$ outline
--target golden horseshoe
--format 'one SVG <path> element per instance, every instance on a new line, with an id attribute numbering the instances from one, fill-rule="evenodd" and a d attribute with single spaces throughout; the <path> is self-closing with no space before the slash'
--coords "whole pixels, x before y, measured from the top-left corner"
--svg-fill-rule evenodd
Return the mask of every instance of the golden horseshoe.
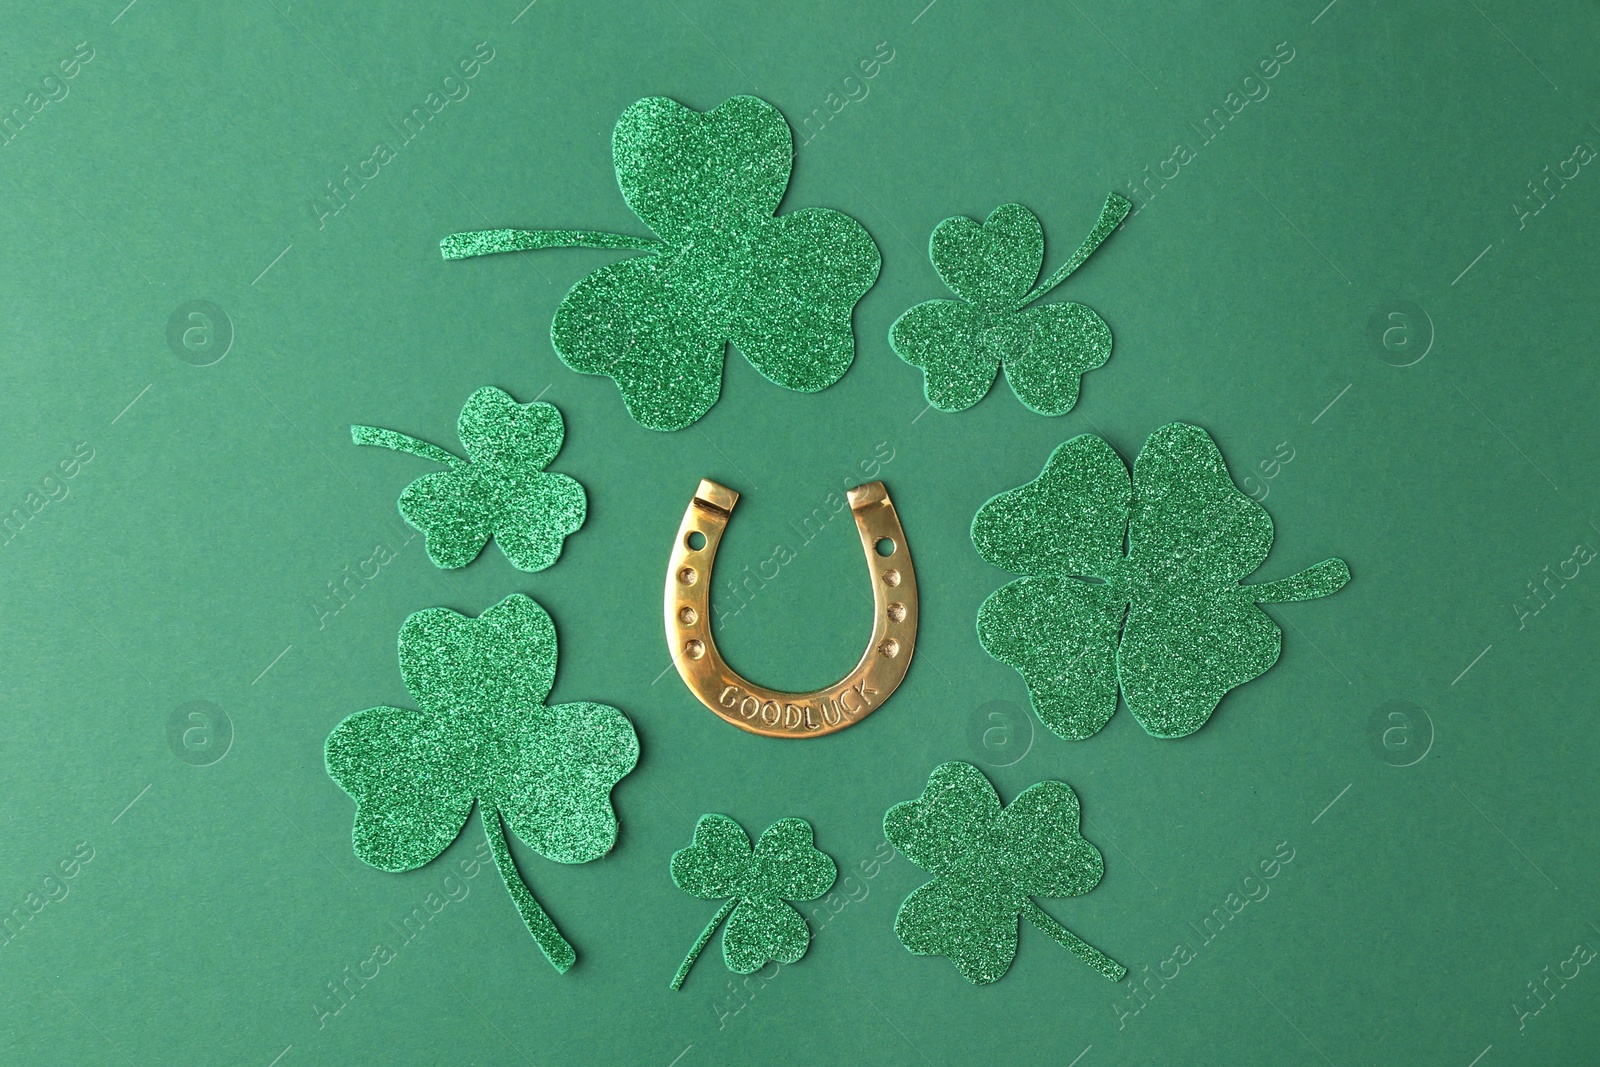
<path id="1" fill-rule="evenodd" d="M 712 570 L 717 548 L 739 496 L 738 492 L 704 478 L 686 511 L 671 553 L 665 588 L 665 629 L 674 665 L 690 690 L 716 715 L 745 730 L 768 737 L 801 738 L 822 736 L 851 726 L 882 705 L 903 680 L 914 650 L 918 616 L 917 583 L 903 529 L 884 485 L 875 481 L 848 491 L 848 500 L 873 580 L 874 622 L 870 644 L 854 669 L 839 682 L 809 693 L 785 693 L 753 684 L 732 670 L 720 655 L 712 637 L 710 603 Z"/>

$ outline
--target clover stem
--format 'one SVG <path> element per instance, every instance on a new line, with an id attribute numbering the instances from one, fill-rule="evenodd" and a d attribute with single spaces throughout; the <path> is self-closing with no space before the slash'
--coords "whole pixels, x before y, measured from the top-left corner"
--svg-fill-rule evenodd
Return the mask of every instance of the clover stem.
<path id="1" fill-rule="evenodd" d="M 520 915 L 532 936 L 549 961 L 559 973 L 565 973 L 577 959 L 575 951 L 560 933 L 549 916 L 534 897 L 519 873 L 509 849 L 504 822 L 497 807 L 480 806 L 480 816 L 497 868 Z"/>
<path id="2" fill-rule="evenodd" d="M 706 926 L 679 968 L 670 985 L 671 990 L 680 990 L 692 966 L 717 929 L 737 904 L 739 898 L 735 897 L 727 901 Z"/>
<path id="3" fill-rule="evenodd" d="M 1060 284 L 1090 257 L 1093 253 L 1127 216 L 1133 206 L 1130 200 L 1118 193 L 1113 192 L 1108 195 L 1095 227 L 1071 257 L 1055 272 L 1020 301 L 1015 307 L 1022 308 L 1038 299 Z"/>
<path id="4" fill-rule="evenodd" d="M 1264 584 L 1240 586 L 1252 601 L 1259 603 L 1274 603 L 1315 599 L 1329 595 L 1341 588 L 1351 579 L 1348 567 L 1342 559 L 1331 558 L 1288 577 Z"/>
<path id="5" fill-rule="evenodd" d="M 652 251 L 662 243 L 655 238 L 582 230 L 535 230 L 503 229 L 455 233 L 440 241 L 441 256 L 447 260 L 461 259 L 482 255 L 557 247 L 580 247 L 610 249 L 628 249 Z"/>
<path id="6" fill-rule="evenodd" d="M 1030 899 L 1023 914 L 1038 927 L 1069 950 L 1081 960 L 1093 967 L 1112 981 L 1119 981 L 1127 974 L 1126 968 L 1069 931 Z"/>
<path id="7" fill-rule="evenodd" d="M 413 455 L 455 468 L 464 465 L 467 461 L 436 445 L 396 431 L 364 425 L 352 425 L 351 436 L 354 444 L 375 446 Z"/>

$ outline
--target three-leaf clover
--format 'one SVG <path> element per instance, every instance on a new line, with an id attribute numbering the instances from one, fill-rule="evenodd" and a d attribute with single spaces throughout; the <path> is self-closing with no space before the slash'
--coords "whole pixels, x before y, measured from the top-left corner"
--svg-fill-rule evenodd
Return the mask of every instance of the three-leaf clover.
<path id="1" fill-rule="evenodd" d="M 1126 975 L 1125 968 L 1063 927 L 1031 898 L 1078 896 L 1097 886 L 1104 872 L 1102 854 L 1081 835 L 1079 801 L 1070 786 L 1056 780 L 1031 785 L 1003 808 L 993 785 L 976 766 L 954 760 L 935 767 L 920 798 L 897 804 L 884 815 L 884 830 L 889 842 L 912 862 L 937 876 L 911 893 L 900 906 L 894 929 L 904 946 L 917 955 L 946 955 L 968 981 L 983 985 L 1002 977 L 1016 957 L 1020 917 L 1025 918 L 1114 982 Z"/>
<path id="2" fill-rule="evenodd" d="M 838 874 L 833 859 L 815 848 L 811 825 L 801 818 L 781 819 L 762 833 L 753 851 L 745 830 L 735 820 L 720 814 L 705 814 L 697 821 L 691 845 L 673 854 L 670 873 L 676 886 L 700 899 L 728 899 L 703 930 L 671 982 L 671 989 L 680 989 L 696 959 L 725 918 L 729 921 L 721 939 L 724 958 L 729 970 L 743 974 L 754 972 L 771 959 L 785 964 L 797 962 L 807 950 L 811 934 L 803 916 L 786 901 L 807 901 L 827 894 Z"/>
<path id="3" fill-rule="evenodd" d="M 618 830 L 609 792 L 636 764 L 639 748 L 632 724 L 617 708 L 586 702 L 546 706 L 557 663 L 556 635 L 550 616 L 533 600 L 515 593 L 473 619 L 440 607 L 411 614 L 399 633 L 399 660 L 404 683 L 421 710 L 377 707 L 354 713 L 338 725 L 326 741 L 327 772 L 357 803 L 353 832 L 354 853 L 369 865 L 390 872 L 410 871 L 433 860 L 458 836 L 476 803 L 496 865 L 525 924 L 550 962 L 562 973 L 575 961 L 575 953 L 519 875 L 506 838 L 507 828 L 540 855 L 561 863 L 583 863 L 599 858 L 613 847 Z"/>
<path id="4" fill-rule="evenodd" d="M 1130 472 L 1118 453 L 1097 435 L 1078 435 L 1057 448 L 1036 480 L 990 499 L 976 514 L 971 537 L 981 557 L 996 566 L 1024 576 L 991 593 L 978 612 L 977 633 L 988 654 L 1020 671 L 1027 683 L 1032 705 L 1046 726 L 1067 739 L 1082 739 L 1101 729 L 1116 710 L 1119 689 L 1136 719 L 1154 737 L 1187 736 L 1206 722 L 1226 692 L 1265 673 L 1281 654 L 1282 631 L 1256 603 L 1308 600 L 1333 594 L 1351 578 L 1344 560 L 1332 558 L 1286 578 L 1260 585 L 1239 584 L 1266 560 L 1275 533 L 1267 510 L 1236 487 L 1213 439 L 1198 426 L 1172 422 L 1148 437 Z"/>
<path id="5" fill-rule="evenodd" d="M 959 300 L 933 299 L 911 307 L 891 325 L 889 339 L 901 359 L 924 370 L 926 400 L 941 411 L 956 412 L 974 405 L 988 393 L 1001 366 L 1016 396 L 1031 410 L 1050 416 L 1068 412 L 1078 400 L 1081 375 L 1106 363 L 1113 347 L 1110 330 L 1094 310 L 1075 302 L 1057 302 L 1027 307 L 1066 280 L 1095 250 L 1131 211 L 1132 203 L 1118 193 L 1109 194 L 1095 228 L 1068 261 L 1042 283 L 1035 286 L 1044 262 L 1044 239 L 1039 219 L 1022 204 L 1001 204 L 981 225 L 962 215 L 943 220 L 930 235 L 929 255 L 940 277 Z"/>
<path id="6" fill-rule="evenodd" d="M 766 378 L 792 391 L 815 392 L 839 380 L 854 359 L 853 307 L 877 279 L 881 258 L 875 242 L 855 220 L 835 210 L 814 208 L 775 215 L 788 185 L 794 157 L 792 131 L 780 111 L 757 97 L 733 96 L 708 112 L 697 112 L 663 96 L 639 100 L 623 113 L 612 136 L 615 170 L 624 201 L 657 238 L 575 230 L 495 230 L 453 234 L 440 243 L 445 259 L 560 246 L 636 249 L 652 253 L 605 266 L 578 282 L 561 301 L 552 324 L 552 342 L 562 362 L 575 371 L 612 377 L 632 418 L 652 430 L 677 430 L 700 419 L 719 397 L 726 345 L 732 342 Z"/>
<path id="7" fill-rule="evenodd" d="M 540 571 L 557 561 L 565 538 L 581 526 L 586 516 L 586 495 L 582 486 L 567 475 L 543 472 L 562 446 L 565 428 L 559 411 L 549 403 L 520 404 L 502 390 L 491 386 L 478 389 L 469 397 L 458 419 L 458 434 L 467 457 L 459 457 L 438 446 L 396 431 L 361 425 L 351 426 L 355 444 L 380 446 L 445 464 L 450 470 L 423 475 L 409 484 L 399 498 L 399 511 L 410 525 L 424 532 L 428 556 L 439 568 L 461 568 L 478 557 L 491 535 L 514 566 L 523 571 Z"/>

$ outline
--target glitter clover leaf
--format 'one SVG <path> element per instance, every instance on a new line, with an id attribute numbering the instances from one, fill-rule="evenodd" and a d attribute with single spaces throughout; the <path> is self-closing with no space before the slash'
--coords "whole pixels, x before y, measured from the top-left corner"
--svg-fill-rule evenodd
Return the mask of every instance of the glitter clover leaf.
<path id="1" fill-rule="evenodd" d="M 1182 737 L 1203 726 L 1228 691 L 1263 674 L 1279 658 L 1283 632 L 1257 604 L 1328 597 L 1350 581 L 1346 562 L 1333 557 L 1291 576 L 1257 586 L 1240 584 L 1267 559 L 1274 529 L 1268 511 L 1237 488 L 1213 439 L 1198 426 L 1172 422 L 1148 437 L 1130 472 L 1118 452 L 1096 435 L 1078 435 L 1057 448 L 1036 480 L 990 499 L 972 523 L 972 539 L 981 557 L 998 567 L 1024 576 L 994 591 L 978 609 L 977 633 L 988 654 L 1016 669 L 1025 678 L 1034 710 L 1049 728 L 1068 740 L 1086 738 L 1101 729 L 1116 711 L 1119 689 L 1135 719 L 1153 736 Z"/>
<path id="2" fill-rule="evenodd" d="M 432 861 L 459 835 L 476 803 L 496 865 L 527 928 L 557 971 L 566 972 L 577 956 L 519 875 L 506 835 L 508 829 L 537 853 L 560 863 L 584 863 L 605 855 L 616 841 L 617 822 L 610 800 L 611 789 L 636 765 L 639 749 L 632 723 L 615 707 L 585 702 L 546 706 L 557 664 L 556 634 L 550 617 L 534 600 L 514 593 L 474 619 L 440 607 L 411 614 L 399 633 L 399 659 L 404 684 L 421 710 L 377 706 L 348 716 L 327 738 L 325 756 L 328 775 L 357 802 L 352 839 L 356 855 L 374 868 L 392 872 L 410 871 Z"/>
<path id="3" fill-rule="evenodd" d="M 813 393 L 838 381 L 854 359 L 853 309 L 880 272 L 880 251 L 863 226 L 838 210 L 815 208 L 776 214 L 789 182 L 794 154 L 791 128 L 776 107 L 745 94 L 700 113 L 661 96 L 639 100 L 623 113 L 612 136 L 615 170 L 624 201 L 657 236 L 652 238 L 579 230 L 494 230 L 453 234 L 440 243 L 445 259 L 554 247 L 626 248 L 652 253 L 605 266 L 582 279 L 563 297 L 552 323 L 552 342 L 560 359 L 574 371 L 612 377 L 632 418 L 648 428 L 665 431 L 685 428 L 706 414 L 719 397 L 726 346 L 734 344 L 764 377 L 787 389 Z"/>
<path id="4" fill-rule="evenodd" d="M 941 411 L 956 412 L 970 407 L 987 395 L 1002 365 L 1015 395 L 1030 409 L 1044 415 L 1063 415 L 1077 403 L 1081 375 L 1103 365 L 1111 355 L 1112 335 L 1100 316 L 1082 303 L 1057 302 L 1027 307 L 1057 287 L 1087 259 L 1132 210 L 1130 200 L 1111 192 L 1093 230 L 1067 262 L 1035 288 L 1044 260 L 1044 239 L 1039 219 L 1021 204 L 1005 204 L 995 209 L 981 225 L 962 215 L 945 219 L 932 232 L 928 254 L 942 280 L 961 300 L 934 299 L 912 306 L 890 326 L 891 347 L 905 362 L 924 370 L 926 400 Z"/>
<path id="5" fill-rule="evenodd" d="M 512 565 L 523 571 L 540 571 L 557 561 L 565 539 L 582 525 L 586 516 L 586 493 L 582 486 L 567 475 L 543 472 L 562 446 L 565 428 L 559 411 L 549 403 L 520 404 L 499 388 L 483 387 L 472 393 L 460 413 L 457 432 L 467 456 L 459 457 L 438 446 L 396 431 L 361 425 L 351 426 L 352 441 L 416 455 L 448 466 L 450 470 L 423 475 L 408 485 L 399 498 L 399 511 L 409 524 L 424 532 L 427 553 L 437 567 L 461 568 L 478 556 L 492 535 Z"/>
<path id="6" fill-rule="evenodd" d="M 786 964 L 797 962 L 808 949 L 811 933 L 802 915 L 786 901 L 813 900 L 828 892 L 838 875 L 834 860 L 814 847 L 813 828 L 802 818 L 781 819 L 763 832 L 754 848 L 741 824 L 722 814 L 705 814 L 697 821 L 691 845 L 673 854 L 670 869 L 674 883 L 685 892 L 702 899 L 728 899 L 703 930 L 671 982 L 671 989 L 680 989 L 691 967 L 724 919 L 729 920 L 721 941 L 726 966 L 735 973 L 751 974 L 771 959 Z"/>
<path id="7" fill-rule="evenodd" d="M 1016 957 L 1020 918 L 1024 917 L 1113 982 L 1127 974 L 1125 968 L 1066 929 L 1032 900 L 1035 896 L 1058 897 L 1082 895 L 1097 886 L 1104 872 L 1102 853 L 1081 835 L 1079 799 L 1065 782 L 1046 781 L 1030 786 L 1003 808 L 995 788 L 978 768 L 956 760 L 935 767 L 920 798 L 897 804 L 884 815 L 884 831 L 890 843 L 913 863 L 937 876 L 911 893 L 899 907 L 894 930 L 904 946 L 917 955 L 946 955 L 969 982 L 986 985 L 1004 975 Z"/>

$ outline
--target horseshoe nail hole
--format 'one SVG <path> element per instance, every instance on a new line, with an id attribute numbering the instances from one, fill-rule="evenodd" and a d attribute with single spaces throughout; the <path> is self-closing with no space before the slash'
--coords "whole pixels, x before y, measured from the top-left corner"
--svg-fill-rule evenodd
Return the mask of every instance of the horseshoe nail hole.
<path id="1" fill-rule="evenodd" d="M 878 649 L 879 653 L 884 656 L 891 659 L 896 657 L 900 650 L 900 644 L 895 638 L 887 638 L 879 644 Z"/>
<path id="2" fill-rule="evenodd" d="M 891 538 L 886 537 L 878 539 L 875 546 L 877 554 L 881 557 L 887 557 L 892 555 L 895 551 L 897 547 L 895 541 Z"/>
<path id="3" fill-rule="evenodd" d="M 698 572 L 692 567 L 685 566 L 678 573 L 678 578 L 681 583 L 685 585 L 693 585 L 698 579 Z"/>
<path id="4" fill-rule="evenodd" d="M 705 547 L 706 542 L 706 538 L 704 534 L 697 530 L 689 532 L 685 538 L 685 544 L 687 548 L 693 551 L 697 551 Z"/>
<path id="5" fill-rule="evenodd" d="M 883 572 L 882 577 L 883 581 L 890 587 L 896 587 L 900 584 L 901 578 L 900 572 L 896 569 L 891 568 Z"/>
<path id="6" fill-rule="evenodd" d="M 906 608 L 904 604 L 896 602 L 889 605 L 887 609 L 887 615 L 890 621 L 898 623 L 903 621 L 906 616 Z"/>
<path id="7" fill-rule="evenodd" d="M 693 639 L 685 643 L 684 648 L 685 653 L 692 659 L 696 660 L 700 659 L 704 655 L 705 649 L 703 642 L 697 639 Z"/>
<path id="8" fill-rule="evenodd" d="M 692 626 L 697 622 L 698 618 L 697 612 L 691 607 L 685 606 L 679 610 L 678 617 L 681 623 L 686 626 Z"/>

